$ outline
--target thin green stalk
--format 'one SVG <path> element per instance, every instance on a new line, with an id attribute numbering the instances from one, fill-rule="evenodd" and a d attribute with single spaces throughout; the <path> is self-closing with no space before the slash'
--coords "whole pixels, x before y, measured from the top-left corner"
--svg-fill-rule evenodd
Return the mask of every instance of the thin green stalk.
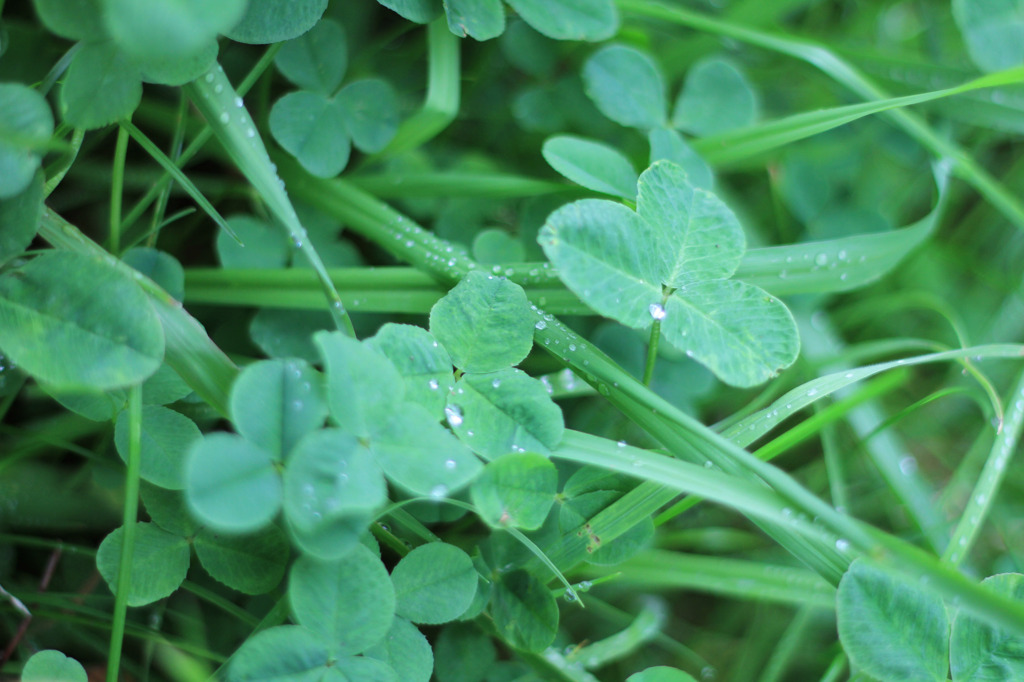
<path id="1" fill-rule="evenodd" d="M 75 128 L 72 133 L 72 139 L 70 144 L 70 148 L 60 159 L 52 164 L 46 169 L 46 173 L 49 178 L 44 185 L 44 197 L 48 197 L 53 192 L 63 179 L 76 160 L 85 136 L 85 130 L 80 128 Z"/>
<path id="2" fill-rule="evenodd" d="M 129 420 L 129 443 L 125 484 L 122 544 L 117 581 L 107 668 L 107 682 L 117 682 L 124 636 L 128 597 L 130 588 L 140 484 L 141 453 L 142 391 L 141 385 L 134 385 L 129 392 L 128 410 Z"/>
<path id="3" fill-rule="evenodd" d="M 123 197 L 123 186 L 128 137 L 123 124 L 118 133 L 112 165 L 112 170 L 110 200 L 109 235 L 108 242 L 110 251 L 117 254 L 120 249 L 121 219 L 121 213 Z M 126 121 L 122 123 L 131 124 Z"/>
<path id="4" fill-rule="evenodd" d="M 1010 408 L 1002 431 L 997 438 L 977 482 L 942 558 L 943 562 L 957 567 L 968 554 L 991 508 L 1003 479 L 1011 457 L 1018 444 L 1024 422 L 1024 371 L 1019 375 L 1013 390 L 1009 395 L 1008 401 Z"/>
<path id="5" fill-rule="evenodd" d="M 653 378 L 654 370 L 657 358 L 660 335 L 660 330 L 661 320 L 655 318 L 651 329 L 642 381 L 644 386 L 649 386 Z"/>
<path id="6" fill-rule="evenodd" d="M 178 116 L 171 142 L 168 156 L 176 165 L 181 157 L 184 140 L 188 110 L 188 98 L 182 93 L 179 98 Z M 160 192 L 153 213 L 150 232 L 146 239 L 148 247 L 154 247 L 163 223 L 172 187 L 170 183 L 166 183 Z"/>

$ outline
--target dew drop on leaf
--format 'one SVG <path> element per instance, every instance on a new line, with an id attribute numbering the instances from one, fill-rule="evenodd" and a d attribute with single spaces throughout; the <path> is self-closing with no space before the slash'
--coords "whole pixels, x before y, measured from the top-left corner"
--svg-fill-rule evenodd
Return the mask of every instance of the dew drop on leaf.
<path id="1" fill-rule="evenodd" d="M 445 412 L 448 423 L 453 427 L 459 427 L 463 422 L 462 410 L 458 407 L 453 405 L 445 406 Z"/>
<path id="2" fill-rule="evenodd" d="M 649 306 L 649 311 L 652 318 L 659 321 L 665 319 L 666 315 L 666 312 L 664 308 L 661 304 L 654 303 Z"/>
<path id="3" fill-rule="evenodd" d="M 428 383 L 430 389 L 433 390 L 437 390 L 439 387 L 439 382 L 435 379 L 430 379 Z"/>
<path id="4" fill-rule="evenodd" d="M 433 487 L 430 491 L 430 498 L 438 500 L 445 498 L 448 492 L 448 487 L 444 485 L 438 485 Z"/>

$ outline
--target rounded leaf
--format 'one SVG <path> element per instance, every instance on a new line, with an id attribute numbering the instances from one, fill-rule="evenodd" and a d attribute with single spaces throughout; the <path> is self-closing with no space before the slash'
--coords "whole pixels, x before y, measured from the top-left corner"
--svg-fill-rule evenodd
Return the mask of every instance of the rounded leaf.
<path id="1" fill-rule="evenodd" d="M 267 44 L 285 41 L 298 37 L 311 29 L 319 21 L 327 6 L 329 0 L 260 0 L 249 2 L 243 18 L 230 30 L 224 34 L 234 41 L 251 44 Z"/>
<path id="2" fill-rule="evenodd" d="M 4 331 L 1 343 L 6 354 L 27 372 L 59 389 L 104 390 L 138 383 L 157 370 L 163 359 L 164 347 L 163 329 L 147 297 L 135 282 L 102 261 L 73 252 L 50 252 L 36 258 L 24 266 L 0 276 L 0 326 Z"/>
<path id="3" fill-rule="evenodd" d="M 288 562 L 289 546 L 287 536 L 276 526 L 270 526 L 256 534 L 242 535 L 219 535 L 205 529 L 196 536 L 194 545 L 197 556 L 204 569 L 215 579 L 234 590 L 253 595 L 266 593 L 275 588 L 284 577 Z"/>
<path id="4" fill-rule="evenodd" d="M 181 302 L 184 298 L 184 270 L 179 261 L 169 253 L 146 247 L 134 247 L 122 254 L 122 261 L 155 282 L 176 300 Z"/>
<path id="5" fill-rule="evenodd" d="M 502 228 L 488 228 L 477 233 L 473 240 L 471 251 L 474 259 L 483 264 L 498 264 L 514 262 L 521 262 L 526 260 L 525 250 L 520 239 L 518 239 Z"/>
<path id="6" fill-rule="evenodd" d="M 395 609 L 395 593 L 387 571 L 379 558 L 363 545 L 357 545 L 345 557 L 325 563 L 302 555 L 292 566 L 288 589 L 288 596 L 294 618 L 297 622 L 324 637 L 334 652 L 351 654 L 360 653 L 382 640 L 391 627 Z"/>
<path id="7" fill-rule="evenodd" d="M 33 654 L 25 664 L 22 670 L 21 677 L 22 682 L 87 682 L 88 676 L 83 666 L 76 660 L 56 650 L 43 650 Z"/>
<path id="8" fill-rule="evenodd" d="M 382 472 L 371 454 L 355 437 L 337 429 L 322 429 L 310 433 L 297 444 L 287 463 L 284 475 L 284 503 L 286 516 L 294 527 L 310 531 L 339 517 L 346 517 L 354 514 L 367 517 L 387 500 L 387 490 Z"/>
<path id="9" fill-rule="evenodd" d="M 460 37 L 468 36 L 480 41 L 488 40 L 501 34 L 505 27 L 505 11 L 500 0 L 446 0 L 443 5 L 449 28 L 452 33 Z"/>
<path id="10" fill-rule="evenodd" d="M 365 345 L 381 353 L 389 359 L 404 379 L 406 388 L 405 399 L 421 404 L 433 413 L 441 415 L 448 391 L 453 385 L 452 362 L 448 353 L 426 329 L 412 325 L 387 323 L 378 330 L 376 335 L 364 341 Z"/>
<path id="11" fill-rule="evenodd" d="M 533 453 L 516 453 L 502 456 L 487 464 L 471 488 L 471 498 L 482 519 L 491 526 L 500 527 L 508 526 L 534 531 L 542 525 L 555 500 L 558 482 L 558 475 L 554 464 L 541 455 Z"/>
<path id="12" fill-rule="evenodd" d="M 327 94 L 333 93 L 341 83 L 347 67 L 347 39 L 343 27 L 333 19 L 325 18 L 317 23 L 310 31 L 283 44 L 275 58 L 275 64 L 285 77 L 300 88 L 311 91 Z"/>
<path id="13" fill-rule="evenodd" d="M 140 102 L 142 93 L 141 76 L 138 66 L 133 62 L 111 42 L 86 42 L 73 56 L 60 92 L 61 108 L 65 122 L 75 127 L 89 129 L 99 128 L 131 115 Z"/>
<path id="14" fill-rule="evenodd" d="M 397 614 L 414 622 L 433 625 L 452 621 L 459 617 L 472 603 L 477 587 L 477 573 L 469 556 L 458 547 L 440 542 L 431 542 L 416 548 L 400 560 L 392 571 L 391 578 L 395 590 Z"/>
<path id="15" fill-rule="evenodd" d="M 672 120 L 673 126 L 696 136 L 707 136 L 750 125 L 757 120 L 759 107 L 756 95 L 752 85 L 738 68 L 729 61 L 721 58 L 711 57 L 697 62 L 689 70 L 683 87 L 675 103 Z"/>
<path id="16" fill-rule="evenodd" d="M 336 98 L 353 144 L 363 153 L 375 153 L 383 150 L 396 134 L 399 126 L 398 101 L 394 90 L 389 83 L 380 79 L 366 79 L 347 84 L 338 94 Z"/>
<path id="17" fill-rule="evenodd" d="M 479 472 L 482 466 L 479 460 L 449 432 L 427 410 L 417 403 L 404 403 L 399 411 L 381 424 L 370 445 L 377 462 L 392 481 L 412 493 L 442 499 L 470 482 Z"/>
<path id="18" fill-rule="evenodd" d="M 431 0 L 378 0 L 379 4 L 392 10 L 408 20 L 417 23 L 423 24 L 427 23 L 439 15 L 441 7 Z"/>
<path id="19" fill-rule="evenodd" d="M 432 307 L 430 314 L 430 330 L 451 355 L 454 365 L 467 372 L 492 372 L 517 364 L 527 356 L 532 346 L 534 324 L 529 302 L 522 288 L 513 282 L 477 271 L 472 271 Z"/>
<path id="20" fill-rule="evenodd" d="M 43 214 L 44 204 L 44 180 L 42 170 L 36 169 L 28 185 L 19 193 L 8 198 L 0 199 L 0 261 L 0 265 L 21 254 L 31 243 L 35 236 Z M 0 165 L 5 163 L 0 159 Z M 5 181 L 0 180 L 0 185 Z"/>
<path id="21" fill-rule="evenodd" d="M 144 405 L 142 409 L 141 434 L 141 477 L 154 484 L 172 490 L 179 490 L 185 487 L 185 461 L 190 449 L 201 437 L 201 432 L 193 421 L 179 412 L 158 405 Z M 130 421 L 128 410 L 118 413 L 115 429 L 115 445 L 121 459 L 127 463 L 129 452 Z"/>
<path id="22" fill-rule="evenodd" d="M 698 155 L 684 139 L 679 132 L 671 128 L 655 128 L 650 131 L 648 137 L 650 148 L 650 161 L 652 165 L 658 161 L 670 161 L 680 166 L 686 174 L 688 181 L 695 187 L 709 190 L 713 189 L 714 179 L 713 171 L 704 159 Z"/>
<path id="23" fill-rule="evenodd" d="M 666 117 L 665 89 L 660 70 L 648 55 L 634 48 L 622 45 L 609 45 L 595 52 L 586 62 L 582 74 L 586 93 L 604 115 L 623 126 L 650 129 L 664 124 Z"/>
<path id="24" fill-rule="evenodd" d="M 870 675 L 885 680 L 898 680 L 910 682 L 940 682 L 946 680 L 949 656 L 949 624 L 945 608 L 939 596 L 873 565 L 862 559 L 853 562 L 841 580 L 837 593 L 837 615 L 839 636 L 851 663 Z"/>
<path id="25" fill-rule="evenodd" d="M 333 646 L 324 637 L 301 626 L 287 625 L 270 628 L 245 641 L 232 658 L 226 679 L 230 682 L 248 680 L 259 681 L 277 680 L 338 682 L 400 682 L 395 670 L 383 661 L 367 657 L 338 656 Z"/>
<path id="26" fill-rule="evenodd" d="M 1006 629 L 994 626 L 977 618 L 962 609 L 953 620 L 950 644 L 950 665 L 953 682 L 965 682 L 976 680 L 1008 682 L 1024 679 L 1024 640 L 1021 636 Z M 1024 575 L 1017 573 L 1006 573 L 988 577 L 981 583 L 995 593 L 1017 602 L 1024 600 Z"/>
<path id="27" fill-rule="evenodd" d="M 322 361 L 312 340 L 313 333 L 333 327 L 328 311 L 293 310 L 270 308 L 263 308 L 258 311 L 250 324 L 249 333 L 252 340 L 264 353 L 271 357 L 297 357 L 313 363 Z"/>
<path id="28" fill-rule="evenodd" d="M 20 83 L 0 83 L 0 109 L 5 113 L 0 120 L 0 200 L 12 199 L 27 189 L 35 176 L 40 163 L 40 158 L 54 130 L 53 115 L 46 100 L 40 93 Z M 3 242 L 10 238 L 3 237 L 0 241 L 0 256 L 3 256 Z M 10 229 L 6 223 L 2 223 L 5 232 Z M 31 234 L 35 233 L 36 225 L 31 225 Z"/>
<path id="29" fill-rule="evenodd" d="M 557 633 L 559 614 L 555 597 L 537 578 L 523 570 L 515 570 L 500 577 L 495 583 L 490 610 L 496 627 L 504 640 L 510 645 L 528 652 L 538 653 L 551 645 Z"/>
<path id="30" fill-rule="evenodd" d="M 185 538 L 169 533 L 151 523 L 136 523 L 127 600 L 128 606 L 141 606 L 169 596 L 180 586 L 186 576 L 190 561 L 190 551 L 188 542 Z M 108 535 L 99 546 L 96 557 L 97 568 L 112 592 L 116 593 L 118 586 L 119 569 L 124 536 L 124 527 L 119 527 Z"/>
<path id="31" fill-rule="evenodd" d="M 200 530 L 201 526 L 189 513 L 185 497 L 183 492 L 169 490 L 143 481 L 140 487 L 140 496 L 146 511 L 149 515 L 152 522 L 161 528 L 173 534 L 188 538 L 194 535 Z"/>
<path id="32" fill-rule="evenodd" d="M 32 0 L 40 20 L 48 30 L 64 38 L 75 41 L 79 40 L 100 38 L 105 35 L 102 13 L 102 0 L 76 0 L 72 2 L 65 0 Z"/>
<path id="33" fill-rule="evenodd" d="M 216 61 L 219 51 L 219 46 L 216 38 L 211 38 L 197 48 L 195 52 L 181 58 L 163 56 L 135 57 L 134 61 L 140 70 L 141 76 L 145 82 L 172 86 L 180 86 L 198 78 L 211 69 Z"/>
<path id="34" fill-rule="evenodd" d="M 552 400 L 544 384 L 519 370 L 508 369 L 488 374 L 466 374 L 449 394 L 446 412 L 450 426 L 464 443 L 482 456 L 492 458 L 513 452 L 533 451 L 546 454 L 556 447 L 561 440 L 564 429 L 564 420 L 561 410 Z"/>
<path id="35" fill-rule="evenodd" d="M 509 5 L 528 23 L 540 33 L 557 40 L 575 40 L 595 42 L 608 39 L 617 32 L 619 24 L 618 15 L 613 0 L 507 0 Z"/>
<path id="36" fill-rule="evenodd" d="M 393 668 L 401 682 L 429 682 L 434 666 L 434 659 L 430 644 L 423 635 L 413 624 L 396 615 L 390 629 L 382 641 L 364 652 L 365 656 L 380 660 Z"/>
<path id="37" fill-rule="evenodd" d="M 568 179 L 588 189 L 603 193 L 634 200 L 636 196 L 637 175 L 628 159 L 615 149 L 607 145 L 578 137 L 566 135 L 560 135 L 546 139 L 542 148 L 542 154 L 549 165 Z"/>
<path id="38" fill-rule="evenodd" d="M 202 51 L 221 32 L 228 30 L 240 20 L 246 8 L 246 0 L 219 0 L 213 3 L 202 0 L 152 0 L 142 3 L 131 0 L 103 0 L 105 25 L 108 35 L 128 54 L 145 58 L 187 59 Z"/>
<path id="39" fill-rule="evenodd" d="M 665 666 L 656 666 L 644 670 L 628 677 L 626 682 L 696 682 L 695 678 L 685 672 Z"/>
<path id="40" fill-rule="evenodd" d="M 186 469 L 186 494 L 190 511 L 207 526 L 224 532 L 243 533 L 254 531 L 264 526 L 273 519 L 281 505 L 282 491 L 281 479 L 274 466 L 274 458 L 271 454 L 237 435 L 219 432 L 206 435 L 194 445 L 189 454 Z"/>
<path id="41" fill-rule="evenodd" d="M 337 175 L 346 165 L 350 154 L 351 142 L 347 133 L 344 108 L 337 98 L 330 98 L 320 93 L 298 91 L 284 95 L 273 105 L 269 119 L 270 130 L 277 142 L 297 159 L 304 168 L 314 175 L 327 178 Z"/>
<path id="42" fill-rule="evenodd" d="M 285 457 L 300 439 L 322 425 L 327 414 L 321 375 L 302 359 L 280 359 L 256 362 L 246 367 L 236 378 L 230 392 L 230 411 L 232 420 L 240 435 L 279 458 Z"/>
<path id="43" fill-rule="evenodd" d="M 227 219 L 228 225 L 241 242 L 241 244 L 224 230 L 218 231 L 215 244 L 219 261 L 224 268 L 281 268 L 287 264 L 291 248 L 284 231 L 276 226 L 247 215 L 233 215 Z"/>
<path id="44" fill-rule="evenodd" d="M 964 40 L 969 56 L 976 65 L 984 71 L 992 72 L 1021 65 L 1024 60 L 1024 5 L 1014 0 L 952 0 L 953 15 Z"/>
<path id="45" fill-rule="evenodd" d="M 442 629 L 435 642 L 434 651 L 436 679 L 440 682 L 462 682 L 482 680 L 487 673 L 492 670 L 497 657 L 497 653 L 492 638 L 482 632 L 473 624 L 455 623 L 446 626 Z"/>

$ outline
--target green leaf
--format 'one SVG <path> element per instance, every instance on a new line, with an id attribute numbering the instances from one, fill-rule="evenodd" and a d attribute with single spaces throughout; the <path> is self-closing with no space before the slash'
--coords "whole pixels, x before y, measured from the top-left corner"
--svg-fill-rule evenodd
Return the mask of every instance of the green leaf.
<path id="1" fill-rule="evenodd" d="M 338 535 L 333 550 L 315 552 L 319 557 L 327 559 L 340 557 L 353 546 L 358 534 L 352 534 L 353 525 L 365 527 L 373 511 L 387 501 L 387 491 L 383 475 L 378 465 L 365 446 L 354 437 L 338 429 L 324 429 L 309 433 L 295 448 L 287 463 L 284 475 L 284 507 L 286 516 L 292 527 L 308 535 Z M 337 526 L 335 533 L 331 533 L 326 529 Z"/>
<path id="2" fill-rule="evenodd" d="M 840 639 L 853 665 L 884 682 L 941 682 L 946 680 L 949 649 L 949 622 L 941 598 L 933 592 L 877 567 L 863 559 L 854 560 L 840 582 L 837 594 L 837 616 Z"/>
<path id="3" fill-rule="evenodd" d="M 168 405 L 186 397 L 192 393 L 192 388 L 166 363 L 160 366 L 158 370 L 143 382 L 143 403 L 150 405 Z"/>
<path id="4" fill-rule="evenodd" d="M 950 664 L 953 682 L 982 681 L 1006 681 L 1024 679 L 1024 639 L 1008 630 L 990 625 L 973 616 L 968 611 L 960 610 L 953 621 L 950 645 Z M 1024 599 L 1024 575 L 1017 573 L 1007 573 L 988 577 L 981 583 L 996 593 L 1018 602 Z"/>
<path id="5" fill-rule="evenodd" d="M 152 248 L 144 247 L 133 247 L 122 255 L 122 261 L 155 282 L 176 300 L 180 302 L 184 299 L 184 270 L 179 261 L 169 253 Z"/>
<path id="6" fill-rule="evenodd" d="M 581 200 L 553 212 L 537 238 L 567 286 L 595 311 L 638 329 L 646 329 L 656 320 L 660 321 L 662 338 L 712 370 L 722 381 L 737 386 L 752 386 L 771 377 L 795 360 L 800 343 L 791 314 L 779 300 L 753 285 L 724 279 L 737 270 L 745 248 L 743 232 L 731 211 L 712 193 L 692 187 L 679 167 L 669 162 L 657 162 L 640 176 L 637 214 L 618 203 L 601 200 Z"/>
<path id="7" fill-rule="evenodd" d="M 271 453 L 278 459 L 286 457 L 293 447 L 302 437 L 323 425 L 327 412 L 321 375 L 302 359 L 279 359 L 256 362 L 246 367 L 238 376 L 232 386 L 230 396 L 231 419 L 239 433 L 251 442 Z"/>
<path id="8" fill-rule="evenodd" d="M 387 634 L 378 644 L 365 651 L 365 656 L 377 659 L 389 665 L 395 671 L 400 682 L 429 682 L 434 666 L 433 653 L 429 643 L 420 631 L 408 621 L 396 615 Z"/>
<path id="9" fill-rule="evenodd" d="M 193 421 L 180 413 L 164 407 L 155 405 L 144 405 L 142 411 L 141 438 L 141 478 L 166 489 L 179 490 L 185 488 L 185 460 L 190 449 L 201 437 L 201 432 Z M 129 411 L 123 411 L 118 415 L 115 427 L 115 446 L 122 460 L 127 464 L 129 447 Z"/>
<path id="10" fill-rule="evenodd" d="M 627 678 L 626 682 L 696 682 L 696 680 L 689 674 L 676 669 L 664 666 L 655 666 L 634 674 Z"/>
<path id="11" fill-rule="evenodd" d="M 352 654 L 364 651 L 382 640 L 391 627 L 395 606 L 395 593 L 387 571 L 379 558 L 364 546 L 358 545 L 341 559 L 325 563 L 302 555 L 292 566 L 288 589 L 288 596 L 294 618 L 300 624 L 318 633 L 328 641 L 333 653 Z"/>
<path id="12" fill-rule="evenodd" d="M 186 576 L 190 561 L 190 549 L 186 539 L 167 532 L 152 524 L 139 522 L 136 527 L 127 600 L 128 606 L 142 606 L 169 596 L 180 586 Z M 112 592 L 116 593 L 124 531 L 123 525 L 107 535 L 98 548 L 96 559 L 97 568 Z"/>
<path id="13" fill-rule="evenodd" d="M 142 94 L 141 77 L 138 67 L 111 42 L 85 43 L 73 56 L 60 92 L 60 104 L 64 121 L 77 128 L 93 129 L 103 127 L 121 119 L 129 117 L 140 103 Z"/>
<path id="14" fill-rule="evenodd" d="M 235 533 L 245 533 L 260 529 L 273 519 L 281 505 L 282 489 L 281 479 L 275 468 L 275 459 L 272 454 L 234 434 L 219 432 L 205 435 L 190 451 L 186 467 L 186 494 L 190 510 L 200 521 L 216 530 Z"/>
<path id="15" fill-rule="evenodd" d="M 172 57 L 158 57 L 154 56 L 144 57 L 137 56 L 132 60 L 139 69 L 143 82 L 173 86 L 180 86 L 198 78 L 208 71 L 216 62 L 219 51 L 219 45 L 214 37 L 205 42 L 193 53 L 182 58 Z"/>
<path id="16" fill-rule="evenodd" d="M 615 149 L 607 145 L 583 138 L 566 135 L 559 135 L 547 139 L 542 148 L 542 154 L 549 165 L 566 178 L 584 187 L 598 192 L 635 200 L 636 192 L 637 174 L 628 159 Z"/>
<path id="17" fill-rule="evenodd" d="M 75 41 L 87 39 L 102 38 L 105 34 L 102 13 L 102 0 L 32 0 L 40 20 L 48 30 L 64 38 Z"/>
<path id="18" fill-rule="evenodd" d="M 452 33 L 460 37 L 469 36 L 481 42 L 498 36 L 505 30 L 505 11 L 500 0 L 446 0 L 443 4 L 449 28 Z"/>
<path id="19" fill-rule="evenodd" d="M 533 323 L 528 300 L 522 288 L 510 281 L 477 271 L 472 271 L 430 310 L 430 330 L 451 355 L 454 365 L 467 372 L 490 372 L 516 365 L 527 356 L 532 347 Z"/>
<path id="20" fill-rule="evenodd" d="M 297 525 L 288 518 L 289 535 L 294 543 L 305 555 L 325 561 L 331 561 L 343 557 L 354 547 L 367 537 L 367 528 L 373 519 L 372 513 L 359 513 L 355 512 L 347 515 L 339 514 L 321 523 L 307 527 Z"/>
<path id="21" fill-rule="evenodd" d="M 379 424 L 370 446 L 378 463 L 390 479 L 411 493 L 441 499 L 469 483 L 479 472 L 482 466 L 479 460 L 449 432 L 436 422 L 436 418 L 418 403 L 404 403 L 390 419 Z"/>
<path id="22" fill-rule="evenodd" d="M 339 332 L 318 332 L 313 338 L 324 360 L 327 377 L 327 397 L 331 415 L 341 428 L 359 437 L 368 438 L 380 429 L 380 424 L 390 416 L 404 399 L 405 383 L 395 366 L 384 356 L 367 346 Z"/>
<path id="23" fill-rule="evenodd" d="M 252 341 L 265 353 L 271 357 L 297 357 L 312 363 L 319 363 L 321 359 L 311 337 L 315 332 L 332 328 L 330 315 L 325 311 L 296 310 L 265 308 L 258 311 L 250 324 L 249 330 Z"/>
<path id="24" fill-rule="evenodd" d="M 499 634 L 510 646 L 530 652 L 537 653 L 548 647 L 554 640 L 558 626 L 558 608 L 554 596 L 537 578 L 523 570 L 516 570 L 501 576 L 495 583 L 490 611 Z"/>
<path id="25" fill-rule="evenodd" d="M 509 5 L 528 23 L 539 32 L 551 38 L 559 40 L 578 40 L 596 42 L 610 38 L 617 32 L 619 24 L 618 14 L 612 0 L 507 0 Z"/>
<path id="26" fill-rule="evenodd" d="M 474 237 L 471 250 L 474 259 L 481 264 L 500 264 L 526 261 L 525 250 L 521 241 L 502 228 L 490 228 L 482 230 Z"/>
<path id="27" fill-rule="evenodd" d="M 299 91 L 289 93 L 277 100 L 271 110 L 269 122 L 271 132 L 279 144 L 296 158 L 305 169 L 317 177 L 330 178 L 341 172 L 347 164 L 351 147 L 351 141 L 346 133 L 346 119 L 344 107 L 338 99 L 314 92 Z"/>
<path id="28" fill-rule="evenodd" d="M 269 44 L 293 39 L 307 32 L 319 21 L 327 6 L 329 0 L 261 0 L 257 2 L 249 2 L 244 17 L 230 30 L 225 32 L 226 36 L 238 42 L 253 44 Z"/>
<path id="29" fill-rule="evenodd" d="M 92 421 L 103 422 L 114 420 L 125 407 L 127 402 L 127 392 L 121 388 L 103 392 L 99 391 L 78 390 L 68 391 L 57 389 L 43 382 L 37 380 L 39 387 L 47 394 L 67 409 Z"/>
<path id="30" fill-rule="evenodd" d="M 287 536 L 276 526 L 270 526 L 256 534 L 223 536 L 204 530 L 195 537 L 194 545 L 197 556 L 203 567 L 214 579 L 235 590 L 251 595 L 264 594 L 274 589 L 284 577 L 288 563 L 289 546 Z"/>
<path id="31" fill-rule="evenodd" d="M 564 421 L 560 408 L 552 401 L 543 383 L 516 369 L 507 369 L 492 373 L 464 375 L 449 395 L 446 410 L 449 424 L 461 440 L 474 451 L 488 458 L 498 457 L 507 453 L 529 451 L 545 454 L 558 445 L 564 430 Z"/>
<path id="32" fill-rule="evenodd" d="M 88 676 L 83 666 L 76 660 L 56 650 L 45 650 L 37 652 L 31 656 L 22 669 L 21 678 L 22 682 L 87 682 Z"/>
<path id="33" fill-rule="evenodd" d="M 609 542 L 593 539 L 593 551 L 588 553 L 587 562 L 591 564 L 605 566 L 613 566 L 626 561 L 651 545 L 655 534 L 655 528 L 652 518 L 646 517 Z"/>
<path id="34" fill-rule="evenodd" d="M 546 458 L 534 453 L 514 453 L 502 456 L 487 464 L 471 488 L 471 499 L 482 519 L 490 525 L 496 527 L 510 526 L 527 530 L 535 530 L 543 524 L 554 502 L 557 490 L 558 478 L 556 467 Z"/>
<path id="35" fill-rule="evenodd" d="M 953 14 L 970 56 L 976 65 L 984 71 L 992 72 L 1024 64 L 1024 3 L 1019 0 L 952 0 Z"/>
<path id="36" fill-rule="evenodd" d="M 648 136 L 650 148 L 650 164 L 663 160 L 674 162 L 684 170 L 690 183 L 695 187 L 708 190 L 713 190 L 714 178 L 713 171 L 707 163 L 683 138 L 679 132 L 671 128 L 658 127 L 651 130 Z"/>
<path id="37" fill-rule="evenodd" d="M 131 0 L 103 0 L 105 25 L 108 34 L 122 50 L 129 54 L 146 58 L 187 59 L 202 51 L 220 33 L 228 30 L 240 20 L 245 10 L 246 0 L 223 0 L 213 3 L 202 0 L 150 0 L 142 4 Z"/>
<path id="38" fill-rule="evenodd" d="M 0 200 L 0 266 L 24 252 L 34 238 L 43 213 L 44 186 L 42 170 L 36 170 L 28 184 L 19 194 Z"/>
<path id="39" fill-rule="evenodd" d="M 445 626 L 437 637 L 434 648 L 435 674 L 438 682 L 479 682 L 495 663 L 497 656 L 493 640 L 472 624 L 456 623 Z"/>
<path id="40" fill-rule="evenodd" d="M 364 79 L 348 84 L 338 93 L 337 98 L 346 127 L 354 145 L 363 153 L 375 153 L 384 149 L 397 133 L 399 125 L 398 101 L 394 90 L 388 82 L 380 79 Z"/>
<path id="41" fill-rule="evenodd" d="M 372 658 L 345 656 L 337 656 L 333 646 L 320 635 L 300 626 L 288 625 L 270 628 L 259 633 L 247 640 L 231 659 L 227 675 L 229 682 L 248 680 L 304 682 L 401 682 L 393 669 L 384 662 Z"/>
<path id="42" fill-rule="evenodd" d="M 379 4 L 392 10 L 408 20 L 421 24 L 425 24 L 437 17 L 440 14 L 441 6 L 433 0 L 378 0 Z"/>
<path id="43" fill-rule="evenodd" d="M 647 129 L 663 126 L 666 119 L 665 89 L 660 70 L 648 55 L 634 48 L 622 45 L 609 45 L 595 52 L 585 63 L 582 74 L 586 93 L 604 115 L 623 126 Z"/>
<path id="44" fill-rule="evenodd" d="M 477 573 L 469 556 L 458 547 L 440 542 L 431 542 L 416 548 L 400 560 L 393 570 L 391 576 L 396 598 L 395 613 L 413 622 L 434 625 L 457 619 L 472 603 L 477 587 Z"/>
<path id="45" fill-rule="evenodd" d="M 743 74 L 729 61 L 715 56 L 697 62 L 689 70 L 683 87 L 675 103 L 672 120 L 673 126 L 694 135 L 705 136 L 751 125 L 757 120 L 759 108 L 757 98 L 753 87 Z"/>
<path id="46" fill-rule="evenodd" d="M 347 67 L 347 38 L 343 27 L 333 19 L 325 18 L 317 23 L 310 31 L 283 44 L 275 58 L 275 65 L 285 77 L 300 88 L 329 95 L 335 91 L 343 80 Z"/>
<path id="47" fill-rule="evenodd" d="M 442 414 L 448 392 L 453 386 L 452 362 L 448 353 L 426 329 L 412 325 L 385 323 L 374 336 L 365 340 L 364 344 L 386 356 L 392 362 L 404 379 L 406 388 L 405 399 L 424 405 L 432 414 Z"/>
<path id="48" fill-rule="evenodd" d="M 0 122 L 0 200 L 13 199 L 28 189 L 39 167 L 41 156 L 49 141 L 54 129 L 53 115 L 45 98 L 35 90 L 18 83 L 0 83 L 0 108 L 5 112 Z M 37 225 L 32 224 L 33 235 Z"/>
<path id="49" fill-rule="evenodd" d="M 188 538 L 195 535 L 202 527 L 189 513 L 184 493 L 180 491 L 173 491 L 142 481 L 140 488 L 140 496 L 147 512 L 154 523 L 161 528 L 173 534 Z"/>
<path id="50" fill-rule="evenodd" d="M 224 268 L 257 268 L 274 269 L 283 267 L 287 264 L 291 250 L 285 233 L 275 226 L 254 217 L 243 215 L 234 215 L 226 219 L 237 240 L 224 230 L 218 231 L 215 244 L 219 261 Z"/>
<path id="51" fill-rule="evenodd" d="M 145 294 L 131 279 L 97 259 L 71 252 L 50 252 L 36 258 L 21 268 L 9 271 L 0 277 L 0 328 L 4 329 L 2 342 L 4 352 L 27 372 L 59 389 L 106 390 L 139 382 L 156 371 L 164 357 L 164 337 L 161 325 Z"/>

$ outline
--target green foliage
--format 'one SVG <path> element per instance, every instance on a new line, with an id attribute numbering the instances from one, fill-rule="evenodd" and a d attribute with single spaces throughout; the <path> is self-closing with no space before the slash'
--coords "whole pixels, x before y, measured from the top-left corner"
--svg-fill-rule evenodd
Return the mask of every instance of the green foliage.
<path id="1" fill-rule="evenodd" d="M 837 614 L 839 635 L 852 661 L 859 667 L 880 680 L 945 680 L 949 648 L 949 621 L 942 601 L 919 586 L 891 574 L 864 560 L 858 560 L 853 563 L 841 582 L 837 594 Z"/>
<path id="2" fill-rule="evenodd" d="M 714 9 L 648 0 L 450 0 L 308 1 L 34 0 L 31 8 L 5 4 L 0 54 L 0 611 L 11 632 L 9 674 L 83 682 L 82 661 L 105 663 L 109 678 L 409 682 L 540 682 L 830 679 L 929 680 L 1019 679 L 1024 626 L 1013 454 L 1024 428 L 1020 285 L 1021 169 L 1013 154 L 1024 110 L 1020 1 L 727 3 Z"/>

